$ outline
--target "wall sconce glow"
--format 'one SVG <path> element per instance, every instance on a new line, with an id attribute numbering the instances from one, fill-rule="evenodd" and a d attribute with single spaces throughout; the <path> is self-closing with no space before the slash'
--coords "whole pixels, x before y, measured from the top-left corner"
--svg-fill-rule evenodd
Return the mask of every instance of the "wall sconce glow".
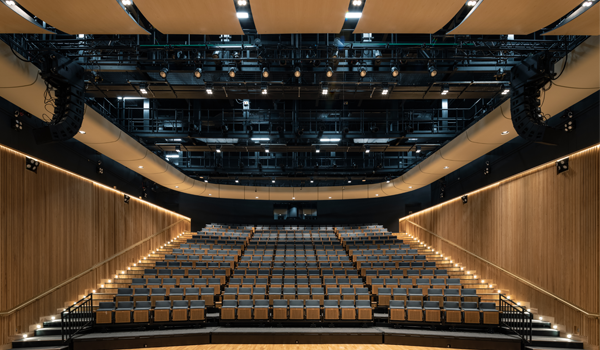
<path id="1" fill-rule="evenodd" d="M 249 13 L 247 12 L 237 12 L 236 14 L 238 19 L 245 19 L 249 18 Z"/>
<path id="2" fill-rule="evenodd" d="M 556 329 L 559 327 L 557 325 L 553 325 L 553 329 L 557 330 Z"/>
<path id="3" fill-rule="evenodd" d="M 362 13 L 360 12 L 347 12 L 345 16 L 346 19 L 360 19 L 362 15 Z"/>

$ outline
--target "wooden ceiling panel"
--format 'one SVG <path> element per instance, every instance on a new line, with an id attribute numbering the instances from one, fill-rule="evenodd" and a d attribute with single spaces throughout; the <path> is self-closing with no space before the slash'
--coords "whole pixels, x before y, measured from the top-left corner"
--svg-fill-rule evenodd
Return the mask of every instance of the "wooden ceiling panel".
<path id="1" fill-rule="evenodd" d="M 354 33 L 390 33 L 413 34 L 425 34 L 436 33 L 450 21 L 465 4 L 465 0 L 368 0 L 365 3 L 361 18 L 358 23 Z"/>
<path id="2" fill-rule="evenodd" d="M 24 34 L 56 34 L 43 28 L 41 26 L 29 19 L 27 14 L 16 6 L 9 6 L 2 2 L 0 2 L 0 33 L 6 33 L 11 34 L 15 33 Z"/>
<path id="3" fill-rule="evenodd" d="M 138 8 L 154 27 L 164 34 L 219 35 L 225 34 L 230 35 L 244 35 L 243 31 L 236 13 L 236 9 L 233 1 L 197 0 L 136 0 L 135 3 Z"/>
<path id="4" fill-rule="evenodd" d="M 581 3 L 581 0 L 569 0 L 555 1 L 549 4 L 547 0 L 483 0 L 470 12 L 460 25 L 447 34 L 454 35 L 505 35 L 509 34 L 522 35 L 527 35 L 537 31 L 555 22 L 575 8 Z"/>
<path id="5" fill-rule="evenodd" d="M 305 0 L 301 1 L 283 0 L 250 0 L 253 18 L 258 34 L 295 34 L 340 33 L 345 20 L 345 15 L 348 10 L 350 0 Z"/>
<path id="6" fill-rule="evenodd" d="M 107 35 L 128 34 L 137 34 L 146 35 L 150 33 L 138 25 L 117 0 L 71 1 L 73 0 L 18 0 L 19 4 L 36 16 L 52 26 L 66 33 L 75 35 L 80 34 L 103 34 Z"/>
<path id="7" fill-rule="evenodd" d="M 598 5 L 600 2 L 596 2 L 593 6 L 586 11 L 574 16 L 566 21 L 555 29 L 548 32 L 542 35 L 575 35 L 596 36 L 600 35 L 600 5 Z"/>

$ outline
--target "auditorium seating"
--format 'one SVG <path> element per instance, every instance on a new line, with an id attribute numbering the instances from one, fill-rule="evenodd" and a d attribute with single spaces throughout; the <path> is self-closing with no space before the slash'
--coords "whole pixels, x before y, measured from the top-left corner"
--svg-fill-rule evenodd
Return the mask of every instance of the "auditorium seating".
<path id="1" fill-rule="evenodd" d="M 483 286 L 445 258 L 411 239 L 401 239 L 379 225 L 347 226 L 233 226 L 212 224 L 198 232 L 185 235 L 138 262 L 135 269 L 126 273 L 131 281 L 126 285 L 119 283 L 111 300 L 101 300 L 96 311 L 96 323 L 102 325 L 147 324 L 169 322 L 224 322 L 228 324 L 240 322 L 286 322 L 337 323 L 352 322 L 371 323 L 376 319 L 388 323 L 498 325 L 500 316 L 494 300 L 480 292 Z"/>

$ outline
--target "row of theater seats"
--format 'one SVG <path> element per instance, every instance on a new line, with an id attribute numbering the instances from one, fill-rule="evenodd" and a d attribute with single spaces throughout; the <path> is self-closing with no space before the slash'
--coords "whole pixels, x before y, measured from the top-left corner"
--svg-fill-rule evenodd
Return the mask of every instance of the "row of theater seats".
<path id="1" fill-rule="evenodd" d="M 144 273 L 142 278 L 150 279 L 151 278 L 173 278 L 177 280 L 184 278 L 216 278 L 220 280 L 222 285 L 224 284 L 228 275 L 230 274 L 230 270 L 226 269 L 204 269 L 200 270 L 192 269 L 188 270 L 182 269 L 161 269 L 157 270 L 153 269 L 146 269 Z"/>
<path id="2" fill-rule="evenodd" d="M 470 324 L 498 325 L 500 314 L 494 303 L 482 303 L 478 304 L 474 302 L 464 302 L 460 304 L 457 302 L 444 302 L 443 305 L 435 301 L 426 301 L 423 303 L 420 301 L 414 301 L 392 300 L 389 307 L 389 323 L 406 322 L 432 322 L 439 323 L 441 322 L 459 324 L 461 323 Z"/>
<path id="3" fill-rule="evenodd" d="M 379 288 L 376 293 L 373 294 L 377 296 L 378 306 L 387 307 L 391 300 L 418 300 L 422 301 L 424 300 L 437 302 L 441 305 L 444 301 L 463 302 L 472 302 L 479 303 L 480 299 L 476 292 L 476 289 L 445 289 L 447 290 L 434 288 L 427 289 L 415 288 Z"/>
<path id="4" fill-rule="evenodd" d="M 101 302 L 96 312 L 96 323 L 101 325 L 112 324 L 163 322 L 178 321 L 205 321 L 205 300 L 176 300 L 174 301 L 158 301 L 153 305 L 148 301 L 130 301 L 118 302 L 118 306 L 113 302 Z"/>
<path id="5" fill-rule="evenodd" d="M 254 288 L 249 287 L 245 288 L 240 288 L 226 287 L 223 296 L 223 300 L 236 299 L 260 299 L 267 298 L 272 302 L 279 299 L 294 300 L 305 300 L 310 299 L 323 301 L 326 300 L 370 300 L 370 295 L 367 288 L 339 288 L 305 287 L 296 288 L 292 287 L 280 288 L 282 287 L 270 287 L 267 294 L 264 287 Z"/>
<path id="6" fill-rule="evenodd" d="M 209 287 L 196 287 L 186 288 L 172 287 L 170 288 L 138 288 L 134 289 L 130 288 L 119 288 L 114 299 L 116 303 L 135 301 L 149 301 L 153 307 L 156 302 L 168 300 L 203 300 L 207 306 L 215 306 L 215 299 L 220 300 L 220 288 L 218 293 L 215 292 L 217 288 Z"/>
<path id="7" fill-rule="evenodd" d="M 348 321 L 372 321 L 372 309 L 369 301 L 363 300 L 354 301 L 350 300 L 336 301 L 338 300 L 327 300 L 321 305 L 318 300 L 274 300 L 272 304 L 265 300 L 224 300 L 221 312 L 221 320 L 225 321 L 242 320 L 258 320 L 279 322 L 287 320 L 296 321 L 300 321 L 304 320 L 316 322 L 321 321 L 337 321 L 341 320 Z"/>

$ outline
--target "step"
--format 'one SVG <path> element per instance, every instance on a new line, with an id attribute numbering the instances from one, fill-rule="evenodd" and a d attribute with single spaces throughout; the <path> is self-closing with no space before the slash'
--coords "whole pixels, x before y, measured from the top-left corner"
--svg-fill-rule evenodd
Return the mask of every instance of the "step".
<path id="1" fill-rule="evenodd" d="M 583 343 L 579 341 L 573 340 L 566 338 L 555 337 L 537 336 L 533 336 L 532 343 L 530 346 L 535 347 L 547 348 L 551 348 L 556 349 L 556 348 L 567 349 L 565 348 L 572 349 L 583 349 Z"/>
<path id="2" fill-rule="evenodd" d="M 560 335 L 560 331 L 558 330 L 542 328 L 533 328 L 532 331 L 532 335 L 536 336 L 551 337 L 559 337 Z"/>
<path id="3" fill-rule="evenodd" d="M 61 325 L 61 319 L 57 319 L 49 321 L 44 321 L 43 323 L 43 327 L 60 327 Z"/>
<path id="4" fill-rule="evenodd" d="M 44 328 L 37 329 L 33 332 L 35 337 L 42 336 L 61 335 L 62 328 L 60 327 L 42 327 Z"/>
<path id="5" fill-rule="evenodd" d="M 20 339 L 12 342 L 12 346 L 14 349 L 19 348 L 19 349 L 23 348 L 27 348 L 36 347 L 36 348 L 43 347 L 50 347 L 63 346 L 62 338 L 61 335 L 53 335 L 49 336 L 30 337 L 25 339 Z"/>
<path id="6" fill-rule="evenodd" d="M 532 320 L 532 328 L 536 329 L 537 328 L 546 328 L 550 329 L 551 327 L 551 323 L 546 321 L 534 320 Z"/>

